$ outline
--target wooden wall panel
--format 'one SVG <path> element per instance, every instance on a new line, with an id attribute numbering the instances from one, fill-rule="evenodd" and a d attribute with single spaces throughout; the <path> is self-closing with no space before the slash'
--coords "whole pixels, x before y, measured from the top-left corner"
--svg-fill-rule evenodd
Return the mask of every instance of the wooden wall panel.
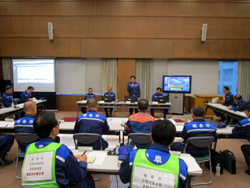
<path id="1" fill-rule="evenodd" d="M 119 101 L 124 101 L 124 97 L 127 96 L 128 96 L 127 87 L 128 82 L 130 82 L 130 77 L 131 75 L 135 75 L 135 59 L 118 59 L 118 81 L 117 85 L 118 85 L 117 93 L 117 97 Z"/>
<path id="2" fill-rule="evenodd" d="M 81 44 L 81 57 L 90 57 L 95 58 L 93 57 L 114 58 L 168 58 L 173 58 L 173 41 L 165 39 L 160 40 L 156 39 L 82 39 Z"/>
<path id="3" fill-rule="evenodd" d="M 216 58 L 225 59 L 250 59 L 250 55 L 249 51 L 250 47 L 250 40 L 209 40 L 205 42 L 201 42 L 200 40 L 186 40 L 182 39 L 184 40 L 175 40 L 174 43 L 174 58 L 181 58 L 214 59 L 218 59 Z"/>
<path id="4" fill-rule="evenodd" d="M 80 40 L 74 39 L 69 39 L 65 38 L 63 39 L 59 39 L 52 41 L 48 40 L 48 38 L 0 38 L 0 56 L 5 57 L 16 57 L 14 56 L 23 57 L 33 56 L 40 57 L 80 57 Z"/>

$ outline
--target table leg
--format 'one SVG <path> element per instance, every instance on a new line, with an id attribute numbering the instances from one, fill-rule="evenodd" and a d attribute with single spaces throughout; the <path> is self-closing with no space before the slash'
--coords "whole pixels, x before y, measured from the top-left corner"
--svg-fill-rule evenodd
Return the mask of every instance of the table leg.
<path id="1" fill-rule="evenodd" d="M 80 106 L 78 103 L 77 108 L 77 119 L 79 115 L 79 110 Z"/>
<path id="2" fill-rule="evenodd" d="M 186 188 L 191 188 L 191 182 L 192 176 L 188 176 L 187 179 L 186 184 Z"/>

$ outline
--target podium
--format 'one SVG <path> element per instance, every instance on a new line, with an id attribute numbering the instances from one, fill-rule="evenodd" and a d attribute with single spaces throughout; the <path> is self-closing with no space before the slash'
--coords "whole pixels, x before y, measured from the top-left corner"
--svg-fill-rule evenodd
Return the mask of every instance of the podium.
<path id="1" fill-rule="evenodd" d="M 183 93 L 169 93 L 169 102 L 173 103 L 172 104 L 171 109 L 172 114 L 179 114 L 183 115 L 184 113 L 184 98 L 185 94 Z"/>

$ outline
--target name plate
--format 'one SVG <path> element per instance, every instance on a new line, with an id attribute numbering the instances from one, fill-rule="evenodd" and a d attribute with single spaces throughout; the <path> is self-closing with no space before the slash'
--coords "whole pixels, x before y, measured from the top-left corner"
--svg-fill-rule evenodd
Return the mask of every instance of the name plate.
<path id="1" fill-rule="evenodd" d="M 152 104 L 158 104 L 158 102 L 152 102 Z"/>
<path id="2" fill-rule="evenodd" d="M 127 104 L 130 104 L 132 102 L 130 101 L 126 101 Z"/>
<path id="3" fill-rule="evenodd" d="M 105 101 L 99 101 L 99 103 L 105 103 Z"/>

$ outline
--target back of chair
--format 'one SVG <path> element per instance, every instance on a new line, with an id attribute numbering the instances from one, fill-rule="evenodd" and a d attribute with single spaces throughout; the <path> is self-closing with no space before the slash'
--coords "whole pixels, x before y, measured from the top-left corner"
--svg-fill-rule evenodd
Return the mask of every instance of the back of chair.
<path id="1" fill-rule="evenodd" d="M 134 142 L 140 144 L 146 144 L 152 141 L 150 139 L 150 134 L 148 133 L 130 133 L 128 136 L 128 140 L 130 139 Z"/>
<path id="2" fill-rule="evenodd" d="M 186 147 L 187 149 L 188 144 L 191 144 L 196 147 L 201 148 L 211 148 L 212 144 L 215 139 L 213 136 L 208 136 L 204 137 L 192 137 L 187 140 L 185 147 L 183 151 L 184 154 L 186 151 Z"/>
<path id="3" fill-rule="evenodd" d="M 90 133 L 75 133 L 73 136 L 74 141 L 75 145 L 75 149 L 77 149 L 77 146 L 76 139 L 79 143 L 88 145 L 93 143 L 97 141 L 98 140 L 100 140 L 100 150 L 102 150 L 102 138 L 100 134 Z"/>
<path id="4" fill-rule="evenodd" d="M 40 138 L 34 133 L 15 133 L 14 136 L 17 141 L 21 143 L 27 144 L 32 143 L 38 140 Z"/>

